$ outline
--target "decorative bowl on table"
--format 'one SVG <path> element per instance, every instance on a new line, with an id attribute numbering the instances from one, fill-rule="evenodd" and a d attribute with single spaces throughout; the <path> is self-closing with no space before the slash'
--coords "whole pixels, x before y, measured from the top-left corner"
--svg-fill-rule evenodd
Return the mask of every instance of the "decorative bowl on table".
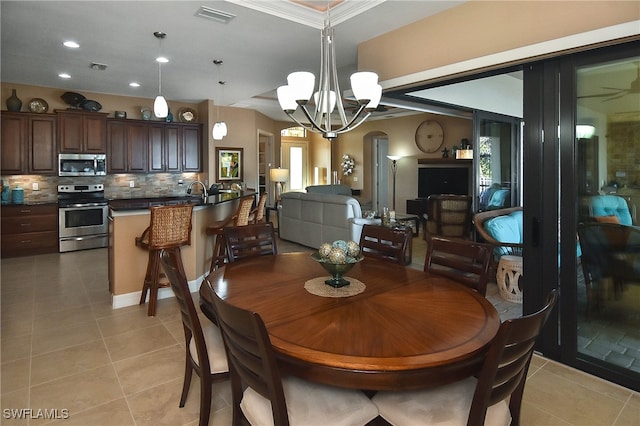
<path id="1" fill-rule="evenodd" d="M 346 286 L 351 283 L 342 277 L 357 263 L 360 262 L 363 258 L 358 244 L 352 241 L 346 242 L 342 240 L 335 240 L 332 244 L 328 243 L 322 244 L 318 251 L 311 254 L 312 258 L 316 261 L 331 275 L 331 279 L 325 280 L 325 284 L 337 288 Z"/>

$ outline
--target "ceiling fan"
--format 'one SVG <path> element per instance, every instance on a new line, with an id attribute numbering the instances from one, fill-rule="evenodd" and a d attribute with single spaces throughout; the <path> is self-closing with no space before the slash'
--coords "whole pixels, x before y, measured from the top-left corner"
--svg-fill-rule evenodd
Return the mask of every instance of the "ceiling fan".
<path id="1" fill-rule="evenodd" d="M 616 88 L 603 86 L 602 89 L 610 90 L 614 92 L 592 95 L 578 96 L 578 98 L 593 98 L 598 97 L 605 98 L 602 102 L 621 98 L 627 95 L 632 94 L 640 94 L 640 63 L 637 67 L 637 74 L 636 79 L 630 82 L 629 88 L 625 89 Z"/>

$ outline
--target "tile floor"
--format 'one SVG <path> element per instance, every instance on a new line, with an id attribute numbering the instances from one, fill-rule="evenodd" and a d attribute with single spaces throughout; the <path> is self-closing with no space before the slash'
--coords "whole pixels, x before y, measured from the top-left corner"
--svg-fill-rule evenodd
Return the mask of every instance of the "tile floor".
<path id="1" fill-rule="evenodd" d="M 146 317 L 146 306 L 134 306 L 112 311 L 107 286 L 107 249 L 1 260 L 1 425 L 41 425 L 45 424 L 122 426 L 127 425 L 197 425 L 199 390 L 193 383 L 186 406 L 180 410 L 178 403 L 182 384 L 184 339 L 177 307 L 173 299 L 160 300 L 156 317 Z M 532 363 L 524 397 L 521 425 L 640 425 L 640 394 L 536 356 Z M 214 385 L 211 425 L 231 425 L 230 397 L 228 382 Z M 500 300 L 494 283 L 490 285 L 488 298 L 496 304 L 503 318 L 520 315 L 520 306 Z M 414 267 L 421 269 L 425 251 L 423 240 L 414 238 Z M 309 250 L 282 241 L 279 251 Z M 30 419 L 14 419 L 15 414 L 22 414 Z"/>

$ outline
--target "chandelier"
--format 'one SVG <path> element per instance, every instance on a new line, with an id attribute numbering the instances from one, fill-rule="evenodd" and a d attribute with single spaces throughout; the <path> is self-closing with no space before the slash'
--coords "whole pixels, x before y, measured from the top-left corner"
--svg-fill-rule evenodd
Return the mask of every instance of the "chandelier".
<path id="1" fill-rule="evenodd" d="M 357 103 L 356 109 L 352 116 L 347 116 L 341 95 L 338 79 L 337 66 L 335 58 L 333 30 L 327 17 L 322 33 L 320 74 L 318 88 L 314 93 L 315 77 L 313 73 L 300 71 L 289 74 L 287 78 L 287 85 L 282 86 L 277 89 L 277 95 L 281 107 L 288 116 L 299 125 L 308 130 L 320 134 L 331 142 L 340 134 L 354 129 L 364 122 L 378 105 L 381 98 L 382 88 L 378 83 L 378 74 L 371 72 L 359 72 L 352 74 L 350 78 L 352 91 Z M 310 124 L 303 123 L 293 115 L 300 108 L 308 120 Z M 337 106 L 340 123 L 333 123 L 331 114 Z M 313 95 L 313 106 L 312 114 L 308 106 Z"/>

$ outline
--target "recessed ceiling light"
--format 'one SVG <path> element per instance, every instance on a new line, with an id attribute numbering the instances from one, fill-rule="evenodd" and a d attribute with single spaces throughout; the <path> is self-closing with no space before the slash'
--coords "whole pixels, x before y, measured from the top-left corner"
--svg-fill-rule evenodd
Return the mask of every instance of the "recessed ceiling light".
<path id="1" fill-rule="evenodd" d="M 59 77 L 65 79 L 70 79 L 71 77 L 71 75 L 67 73 L 62 73 L 58 74 Z"/>
<path id="2" fill-rule="evenodd" d="M 161 57 L 157 57 L 155 60 L 160 63 L 167 63 L 169 62 L 168 58 L 160 56 Z"/>
<path id="3" fill-rule="evenodd" d="M 140 84 L 136 82 L 132 82 L 128 84 L 130 85 L 128 86 L 133 87 L 140 87 Z"/>
<path id="4" fill-rule="evenodd" d="M 69 48 L 79 48 L 80 46 L 77 42 L 73 41 L 67 41 L 63 42 L 63 45 Z"/>

